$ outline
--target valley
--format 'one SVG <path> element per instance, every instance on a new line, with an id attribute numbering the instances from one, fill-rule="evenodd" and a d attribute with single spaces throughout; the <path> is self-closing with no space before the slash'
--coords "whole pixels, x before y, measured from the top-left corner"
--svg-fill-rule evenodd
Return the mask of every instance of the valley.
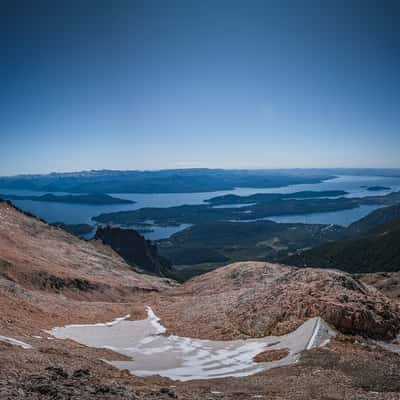
<path id="1" fill-rule="evenodd" d="M 244 399 L 253 394 L 268 399 L 272 389 L 276 398 L 306 399 L 310 395 L 322 399 L 332 391 L 332 385 L 326 383 L 334 370 L 338 380 L 335 389 L 368 399 L 376 398 L 368 391 L 380 387 L 382 398 L 397 390 L 398 375 L 389 380 L 379 372 L 388 368 L 395 371 L 400 362 L 397 355 L 379 347 L 371 339 L 391 341 L 400 331 L 400 309 L 396 301 L 349 274 L 332 270 L 296 268 L 261 262 L 241 262 L 225 266 L 180 285 L 173 280 L 139 274 L 109 247 L 105 246 L 98 240 L 85 241 L 69 234 L 59 227 L 50 226 L 32 216 L 21 213 L 9 203 L 1 201 L 0 206 L 0 335 L 0 365 L 8 364 L 0 379 L 0 393 L 4 396 L 22 393 L 29 398 L 51 399 L 55 392 L 66 398 L 73 395 L 85 398 L 96 392 L 97 398 L 127 399 L 163 398 L 170 395 L 179 399 L 201 399 L 206 394 L 209 398 Z M 220 378 L 194 380 L 188 373 L 189 364 L 199 371 L 213 371 L 202 360 L 202 340 L 217 341 L 222 356 L 226 340 L 241 341 L 244 347 L 255 341 L 273 344 L 318 316 L 337 332 L 324 347 L 303 349 L 282 356 L 271 352 L 281 347 L 270 346 L 271 355 L 259 364 L 252 364 L 251 358 L 265 352 L 264 346 L 255 347 L 252 353 L 243 353 L 246 347 L 231 348 L 233 360 L 237 351 L 249 361 L 233 363 L 232 369 L 224 367 Z M 151 307 L 170 339 L 151 337 L 158 350 L 145 343 L 132 353 L 117 349 L 124 344 L 115 333 L 133 321 L 145 321 L 147 307 Z M 186 360 L 188 350 L 192 361 L 182 363 L 180 373 L 177 364 L 157 365 L 156 371 L 178 381 L 157 376 L 135 377 L 135 370 L 152 365 L 150 354 L 161 355 L 174 337 L 182 338 L 187 350 L 180 350 L 179 340 L 172 343 Z M 87 340 L 72 335 L 73 341 L 65 340 L 62 331 L 50 331 L 69 324 L 88 333 Z M 325 231 L 319 227 L 309 227 L 316 236 L 335 238 L 345 228 L 335 227 Z M 94 341 L 101 322 L 111 321 L 120 318 L 106 330 L 103 342 Z M 332 362 L 338 357 L 357 366 L 357 372 Z M 234 377 L 236 368 L 244 368 L 250 376 Z M 321 372 L 318 378 L 309 380 L 316 368 Z M 375 383 L 370 389 L 363 383 L 372 378 Z M 135 247 L 138 252 L 146 244 L 138 241 Z M 300 229 L 300 235 L 306 242 L 308 233 Z M 214 364 L 216 375 L 223 364 Z M 133 375 L 117 368 L 130 368 Z M 294 365 L 288 361 L 295 355 L 297 361 Z M 290 344 L 282 341 L 282 346 L 291 349 Z M 274 361 L 274 357 L 283 357 L 282 362 Z M 321 384 L 325 388 L 314 396 Z M 295 388 L 299 396 L 289 392 Z M 227 359 L 217 356 L 222 363 Z M 269 245 L 278 246 L 273 240 Z M 293 382 L 293 374 L 299 377 Z"/>
<path id="2" fill-rule="evenodd" d="M 283 213 L 302 207 L 339 207 L 378 203 L 380 208 L 348 226 L 324 224 L 278 223 L 272 221 L 232 222 L 224 219 L 243 211 L 243 207 L 215 208 L 208 204 L 156 209 L 137 209 L 133 223 L 146 230 L 156 223 L 167 226 L 190 220 L 194 225 L 163 239 L 151 243 L 130 228 L 98 227 L 94 238 L 88 241 L 67 233 L 85 234 L 91 225 L 51 225 L 17 209 L 9 201 L 0 203 L 0 363 L 9 365 L 0 378 L 0 395 L 7 396 L 24 393 L 25 398 L 50 399 L 57 393 L 62 397 L 129 399 L 165 398 L 192 399 L 246 399 L 250 396 L 272 399 L 324 399 L 337 393 L 350 393 L 350 398 L 377 399 L 373 392 L 379 387 L 379 398 L 390 399 L 391 393 L 400 391 L 398 373 L 389 378 L 380 370 L 400 371 L 400 362 L 397 354 L 400 325 L 400 304 L 398 300 L 398 268 L 389 249 L 397 251 L 398 192 L 381 196 L 321 198 L 315 190 L 298 199 L 297 191 L 287 199 L 265 196 L 256 204 L 259 210 L 283 206 Z M 279 264 L 306 266 L 296 261 L 322 248 L 350 242 L 352 248 L 342 247 L 350 256 L 338 256 L 339 264 L 326 264 L 322 258 L 304 268 Z M 367 257 L 368 261 L 379 259 L 383 262 L 366 269 L 354 249 L 367 249 L 377 255 Z M 332 251 L 323 250 L 321 254 L 340 254 Z M 330 267 L 358 273 L 353 275 Z M 331 192 L 324 195 L 349 196 Z M 248 204 L 245 196 L 237 202 Z M 347 369 L 348 362 L 357 368 Z M 332 374 L 337 379 L 332 387 Z M 316 346 L 309 345 L 318 338 Z"/>
<path id="3" fill-rule="evenodd" d="M 185 279 L 195 274 L 206 263 L 206 269 L 214 268 L 224 263 L 242 260 L 276 261 L 296 250 L 306 248 L 323 242 L 340 238 L 344 235 L 345 229 L 339 226 L 329 225 L 280 224 L 270 221 L 261 221 L 244 223 L 224 222 L 199 224 L 173 235 L 169 238 L 157 242 L 160 253 L 169 259 L 179 271 L 178 275 Z"/>
<path id="4" fill-rule="evenodd" d="M 41 1 L 2 1 L 0 17 L 1 42 L 0 219 L 0 400 L 400 400 L 400 3 L 393 1 L 311 1 L 65 0 Z"/>
<path id="5" fill-rule="evenodd" d="M 400 179 L 390 176 L 353 176 L 336 177 L 319 183 L 301 183 L 273 189 L 240 189 L 216 196 L 212 193 L 166 194 L 120 194 L 104 197 L 107 201 L 115 199 L 128 202 L 120 205 L 83 205 L 52 202 L 50 207 L 42 208 L 40 201 L 25 200 L 21 198 L 36 198 L 31 194 L 15 194 L 13 202 L 27 210 L 45 217 L 46 221 L 54 223 L 79 236 L 90 239 L 96 235 L 96 229 L 110 225 L 129 231 L 136 231 L 145 238 L 155 242 L 161 255 L 167 258 L 173 266 L 168 275 L 182 281 L 201 273 L 209 271 L 229 262 L 252 260 L 259 261 L 280 261 L 302 251 L 347 236 L 346 229 L 361 218 L 377 209 L 399 203 L 400 195 L 395 190 L 400 187 Z M 65 198 L 78 200 L 86 195 L 74 195 L 64 196 L 42 195 L 38 198 L 61 199 Z M 370 187 L 383 187 L 391 190 L 371 195 Z M 121 246 L 121 252 L 129 251 L 129 241 Z M 100 210 L 105 208 L 117 210 L 113 212 L 98 214 Z M 86 198 L 100 198 L 100 195 L 90 195 Z M 69 223 L 60 222 L 59 218 Z"/>

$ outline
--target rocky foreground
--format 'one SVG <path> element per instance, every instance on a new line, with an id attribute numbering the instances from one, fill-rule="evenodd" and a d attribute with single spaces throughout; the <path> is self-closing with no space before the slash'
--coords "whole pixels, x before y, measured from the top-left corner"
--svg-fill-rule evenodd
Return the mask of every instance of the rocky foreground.
<path id="1" fill-rule="evenodd" d="M 28 344 L 27 348 L 0 341 L 0 399 L 252 399 L 400 399 L 400 356 L 378 346 L 374 339 L 392 339 L 400 331 L 400 312 L 398 303 L 375 288 L 351 275 L 332 270 L 302 269 L 264 263 L 237 263 L 196 278 L 179 287 L 169 280 L 150 277 L 136 273 L 111 249 L 97 242 L 86 242 L 17 210 L 5 202 L 0 202 L 0 334 Z M 144 318 L 146 306 L 152 306 L 170 332 L 180 335 L 202 338 L 229 339 L 288 333 L 308 318 L 319 315 L 340 332 L 326 347 L 303 352 L 300 361 L 294 365 L 272 369 L 249 377 L 177 382 L 158 377 L 137 378 L 100 360 L 124 360 L 123 356 L 109 350 L 89 348 L 71 341 L 52 339 L 45 330 L 70 323 L 88 323 L 109 321 L 130 313 L 132 319 Z"/>
<path id="2" fill-rule="evenodd" d="M 297 328 L 307 319 L 319 316 L 342 333 L 378 338 L 391 339 L 397 335 L 400 329 L 400 310 L 397 304 L 382 293 L 349 274 L 335 270 L 297 268 L 274 264 L 251 262 L 242 262 L 223 267 L 204 275 L 199 276 L 181 286 L 169 291 L 167 296 L 161 295 L 156 310 L 159 315 L 163 316 L 163 323 L 170 331 L 183 336 L 220 339 L 254 337 L 285 334 Z"/>
<path id="3" fill-rule="evenodd" d="M 175 284 L 171 281 L 136 273 L 113 250 L 97 241 L 86 242 L 68 233 L 59 227 L 51 226 L 38 219 L 19 211 L 6 202 L 0 202 L 0 334 L 40 334 L 41 329 L 67 323 L 94 322 L 101 320 L 111 320 L 117 315 L 127 315 L 125 303 L 134 301 L 140 294 L 163 290 Z M 139 317 L 146 314 L 140 307 L 139 311 L 130 310 L 131 315 Z"/>

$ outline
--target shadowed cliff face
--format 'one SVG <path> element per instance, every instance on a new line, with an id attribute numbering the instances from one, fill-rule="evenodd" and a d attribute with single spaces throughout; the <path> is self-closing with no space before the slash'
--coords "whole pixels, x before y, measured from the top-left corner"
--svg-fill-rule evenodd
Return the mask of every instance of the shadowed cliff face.
<path id="1" fill-rule="evenodd" d="M 129 264 L 140 269 L 147 273 L 155 275 L 168 277 L 172 275 L 171 263 L 165 258 L 159 255 L 158 251 L 156 246 L 135 231 L 117 228 L 106 227 L 97 230 L 95 238 L 101 240 L 104 244 L 108 245 L 124 259 Z"/>

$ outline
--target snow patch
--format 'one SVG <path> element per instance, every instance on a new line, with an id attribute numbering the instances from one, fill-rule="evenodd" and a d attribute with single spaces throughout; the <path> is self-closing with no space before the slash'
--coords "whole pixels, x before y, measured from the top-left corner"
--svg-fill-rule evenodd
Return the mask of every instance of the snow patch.
<path id="1" fill-rule="evenodd" d="M 173 335 L 162 335 L 167 331 L 152 309 L 147 306 L 147 316 L 146 320 L 130 321 L 124 321 L 128 317 L 119 318 L 111 323 L 88 325 L 71 325 L 61 328 L 54 328 L 49 332 L 54 336 L 61 339 L 71 339 L 88 346 L 111 349 L 132 358 L 128 361 L 114 361 L 110 364 L 122 369 L 127 369 L 135 375 L 144 376 L 158 375 L 181 381 L 196 379 L 208 379 L 215 378 L 248 376 L 267 369 L 298 362 L 300 353 L 304 350 L 324 345 L 334 333 L 320 318 L 313 318 L 307 321 L 296 330 L 286 335 L 280 337 L 272 336 L 254 339 L 223 341 L 203 340 Z M 278 349 L 289 349 L 289 355 L 279 360 L 262 363 L 254 363 L 254 357 L 258 354 L 271 348 Z"/>
<path id="2" fill-rule="evenodd" d="M 166 328 L 159 322 L 160 320 L 161 319 L 157 317 L 151 308 L 152 307 L 147 307 L 148 318 L 147 319 L 156 330 L 157 333 L 164 333 L 166 332 Z"/>
<path id="3" fill-rule="evenodd" d="M 312 348 L 320 327 L 320 321 L 319 317 L 316 321 L 316 325 L 313 332 L 312 336 L 306 348 L 308 350 Z"/>
<path id="4" fill-rule="evenodd" d="M 31 345 L 13 338 L 8 337 L 0 335 L 0 342 L 2 342 L 17 346 L 21 347 L 24 349 L 31 349 L 34 347 Z"/>
<path id="5" fill-rule="evenodd" d="M 56 332 L 56 330 L 72 328 L 94 327 L 111 327 L 127 319 L 132 315 L 128 314 L 124 316 L 117 318 L 112 321 L 103 323 L 87 324 L 76 324 L 66 325 L 63 327 L 54 328 L 51 330 L 45 330 L 45 332 L 51 334 L 56 337 L 57 336 L 52 333 Z M 49 337 L 48 337 L 48 339 L 54 339 Z"/>

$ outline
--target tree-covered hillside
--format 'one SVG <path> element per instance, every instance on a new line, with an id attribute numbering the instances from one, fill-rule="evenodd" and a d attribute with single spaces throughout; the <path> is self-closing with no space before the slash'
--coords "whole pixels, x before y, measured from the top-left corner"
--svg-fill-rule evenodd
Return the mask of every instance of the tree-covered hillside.
<path id="1" fill-rule="evenodd" d="M 393 221 L 380 225 L 365 233 L 352 237 L 324 244 L 283 259 L 283 262 L 290 265 L 329 268 L 335 268 L 354 273 L 385 272 L 392 272 L 400 270 L 400 218 Z"/>

